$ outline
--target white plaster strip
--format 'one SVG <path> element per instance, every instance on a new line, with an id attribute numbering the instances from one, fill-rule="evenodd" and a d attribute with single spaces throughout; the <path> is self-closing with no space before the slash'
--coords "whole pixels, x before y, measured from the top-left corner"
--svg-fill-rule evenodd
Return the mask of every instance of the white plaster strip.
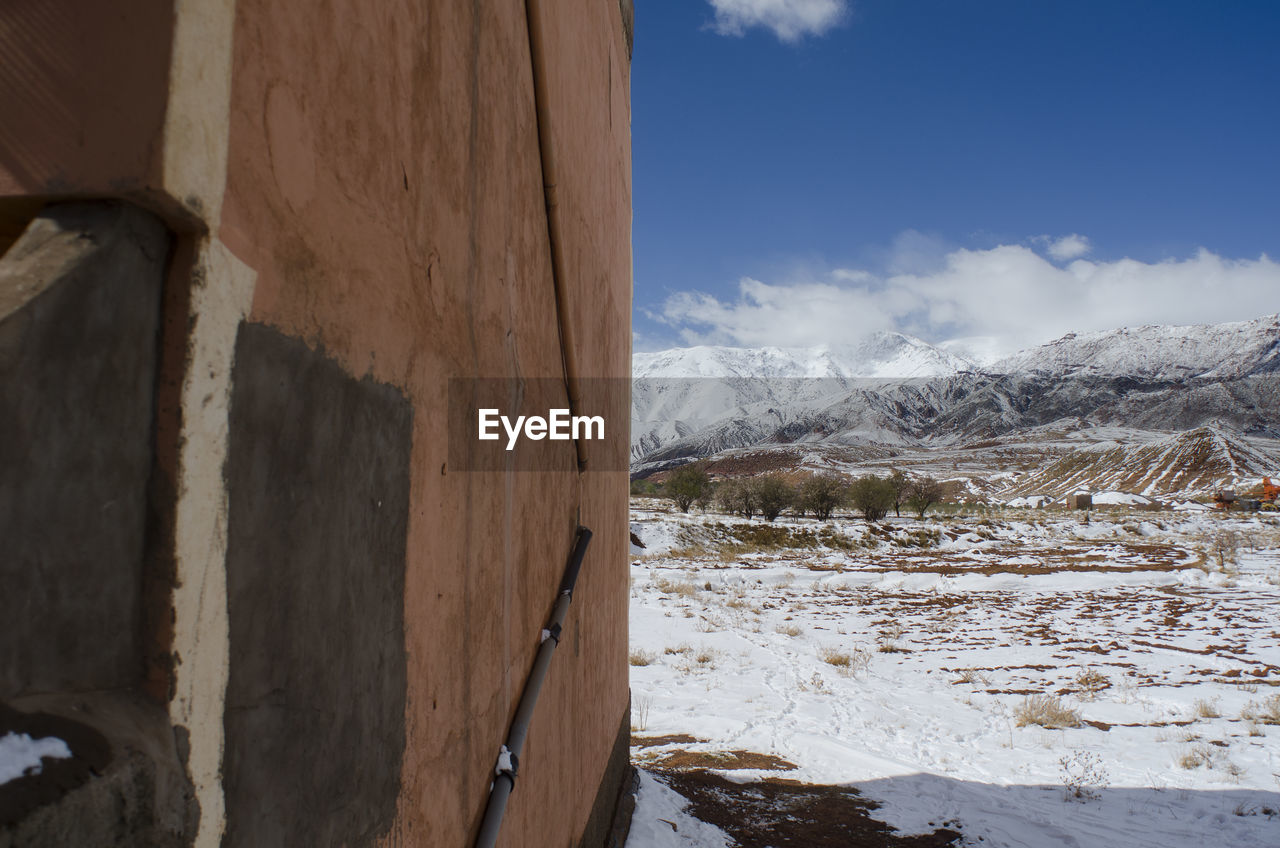
<path id="1" fill-rule="evenodd" d="M 205 221 L 212 233 L 217 231 L 226 179 L 232 77 L 235 0 L 174 0 L 175 23 L 163 144 L 163 189 Z"/>
<path id="2" fill-rule="evenodd" d="M 174 617 L 175 695 L 169 707 L 172 724 L 188 729 L 190 744 L 188 770 L 201 810 L 195 848 L 218 848 L 225 825 L 224 793 L 220 778 L 224 745 L 223 717 L 229 664 L 229 635 L 226 574 L 228 501 L 223 472 L 227 456 L 232 369 L 237 331 L 250 307 L 257 273 L 238 260 L 218 241 L 204 243 L 192 275 L 190 314 L 193 320 L 188 342 L 188 365 L 181 393 L 182 429 L 179 453 L 175 526 L 176 587 L 173 594 Z"/>
<path id="3" fill-rule="evenodd" d="M 235 341 L 238 327 L 250 310 L 257 274 L 234 257 L 217 239 L 227 172 L 236 0 L 174 0 L 175 23 L 163 144 L 162 189 L 205 222 L 209 236 L 200 242 L 190 281 L 188 360 L 181 393 L 182 419 L 175 512 L 174 669 L 175 694 L 169 705 L 171 723 L 188 731 L 190 745 L 187 768 L 201 812 L 194 848 L 219 848 L 225 828 L 225 798 L 221 778 L 224 744 L 223 716 L 229 665 L 229 633 L 226 590 L 227 498 L 223 474 L 228 445 L 228 414 Z"/>

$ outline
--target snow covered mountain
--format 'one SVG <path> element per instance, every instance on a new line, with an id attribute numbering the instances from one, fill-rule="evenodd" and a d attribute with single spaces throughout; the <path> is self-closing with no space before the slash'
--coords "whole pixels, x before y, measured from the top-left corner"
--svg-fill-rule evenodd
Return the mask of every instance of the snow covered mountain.
<path id="1" fill-rule="evenodd" d="M 1280 315 L 1229 324 L 1176 327 L 1152 326 L 1069 336 L 983 367 L 934 345 L 896 333 L 882 333 L 860 344 L 807 349 L 702 347 L 635 355 L 633 364 L 632 469 L 657 468 L 736 448 L 806 444 L 877 446 L 892 450 L 952 446 L 1034 430 L 1064 419 L 1078 420 L 1085 427 L 1118 426 L 1165 434 L 1211 425 L 1265 439 L 1280 439 Z"/>
<path id="2" fill-rule="evenodd" d="M 632 459 L 639 459 L 673 443 L 694 440 L 684 448 L 703 453 L 754 443 L 791 424 L 805 430 L 807 419 L 856 392 L 856 385 L 868 379 L 907 380 L 948 376 L 973 370 L 973 363 L 905 334 L 884 331 L 854 344 L 808 348 L 740 348 L 705 346 L 633 355 Z M 871 426 L 880 440 L 893 441 L 897 427 L 891 423 L 889 427 Z"/>
<path id="3" fill-rule="evenodd" d="M 1072 333 L 1050 343 L 1023 351 L 993 363 L 987 370 L 993 373 L 1057 376 L 1073 375 L 1126 376 L 1158 380 L 1181 380 L 1192 377 L 1225 379 L 1280 371 L 1280 313 L 1250 321 L 1208 325 L 1171 326 L 1153 325 L 1084 334 Z"/>
<path id="4" fill-rule="evenodd" d="M 826 345 L 810 348 L 741 348 L 710 346 L 672 349 L 655 353 L 638 353 L 633 356 L 633 376 L 639 378 L 714 378 L 745 377 L 761 379 L 788 378 L 906 378 L 942 376 L 975 369 L 973 362 L 916 338 L 895 332 L 882 332 L 855 343 L 844 345 Z"/>

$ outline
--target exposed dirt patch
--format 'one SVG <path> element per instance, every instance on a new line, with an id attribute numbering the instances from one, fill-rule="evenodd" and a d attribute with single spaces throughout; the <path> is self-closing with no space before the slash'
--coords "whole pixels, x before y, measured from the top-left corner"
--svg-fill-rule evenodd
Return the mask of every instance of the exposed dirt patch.
<path id="1" fill-rule="evenodd" d="M 685 734 L 671 734 L 667 735 L 642 737 L 632 735 L 631 746 L 637 748 L 645 748 L 677 744 L 695 744 L 707 741 Z"/>
<path id="2" fill-rule="evenodd" d="M 742 848 L 781 848 L 787 846 L 815 848 L 945 848 L 958 845 L 961 833 L 945 827 L 923 835 L 902 836 L 886 824 L 872 818 L 870 814 L 878 805 L 848 787 L 807 784 L 776 778 L 745 784 L 734 783 L 717 774 L 703 770 L 659 772 L 667 784 L 691 802 L 689 812 L 699 819 L 721 828 Z"/>
<path id="3" fill-rule="evenodd" d="M 722 771 L 729 770 L 746 770 L 750 769 L 784 771 L 797 769 L 796 765 L 776 756 L 741 750 L 725 751 L 698 751 L 679 750 L 658 756 L 645 764 L 654 768 L 668 770 L 709 769 Z"/>

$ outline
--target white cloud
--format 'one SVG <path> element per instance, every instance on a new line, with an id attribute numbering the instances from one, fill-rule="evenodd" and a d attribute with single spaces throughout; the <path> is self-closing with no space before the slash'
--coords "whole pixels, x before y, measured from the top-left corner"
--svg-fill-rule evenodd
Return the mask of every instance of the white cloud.
<path id="1" fill-rule="evenodd" d="M 742 36 L 750 27 L 761 26 L 771 30 L 783 42 L 794 43 L 807 35 L 820 36 L 843 21 L 847 12 L 846 0 L 709 0 L 715 11 L 715 19 L 711 27 L 721 35 Z"/>
<path id="2" fill-rule="evenodd" d="M 685 344 L 808 346 L 852 341 L 875 330 L 898 330 L 935 342 L 983 337 L 988 355 L 1007 354 L 1027 346 L 1044 343 L 1069 332 L 1085 332 L 1148 324 L 1190 324 L 1245 320 L 1276 312 L 1280 304 L 1280 265 L 1264 255 L 1256 260 L 1227 259 L 1203 249 L 1190 258 L 1149 263 L 1129 259 L 1107 262 L 1078 259 L 1062 265 L 1024 245 L 1003 245 L 983 250 L 958 249 L 945 254 L 939 266 L 927 271 L 873 273 L 860 269 L 832 269 L 817 281 L 769 283 L 749 278 L 740 281 L 736 298 L 721 299 L 701 292 L 680 292 L 664 301 L 657 319 L 676 329 Z M 1057 241 L 1044 249 L 1053 258 Z"/>
<path id="3" fill-rule="evenodd" d="M 870 293 L 864 288 L 825 283 L 804 283 L 789 285 L 772 285 L 750 278 L 739 281 L 737 302 L 725 303 L 709 295 L 697 292 L 678 293 L 665 300 L 659 319 L 677 328 L 685 344 L 723 344 L 753 347 L 766 345 L 805 346 L 827 341 L 852 340 L 884 327 L 894 320 L 893 310 L 886 308 L 889 298 Z"/>
<path id="4" fill-rule="evenodd" d="M 1047 250 L 1051 257 L 1060 261 L 1065 261 L 1079 258 L 1088 254 L 1091 250 L 1090 242 L 1086 237 L 1076 234 L 1072 234 L 1049 242 Z"/>

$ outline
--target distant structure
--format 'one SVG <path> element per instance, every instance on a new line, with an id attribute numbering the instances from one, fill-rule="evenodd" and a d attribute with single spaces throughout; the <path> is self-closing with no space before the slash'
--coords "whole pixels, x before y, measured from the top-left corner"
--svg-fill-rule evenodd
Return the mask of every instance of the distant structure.
<path id="1" fill-rule="evenodd" d="M 0 846 L 467 846 L 475 837 L 503 742 L 579 525 L 595 532 L 530 732 L 499 844 L 551 848 L 606 845 L 629 769 L 627 439 L 631 293 L 630 0 L 538 0 L 474 3 L 340 1 L 312 6 L 251 0 L 45 0 L 0 7 L 0 570 L 0 731 L 65 739 L 71 758 L 45 758 L 43 772 L 0 784 Z M 449 381 L 490 377 L 515 395 L 542 377 L 567 406 L 617 424 L 605 441 L 554 442 L 560 470 L 467 470 L 449 454 Z"/>
<path id="2" fill-rule="evenodd" d="M 1089 493 L 1074 493 L 1067 496 L 1067 507 L 1070 509 L 1091 509 L 1093 506 L 1092 495 Z"/>

